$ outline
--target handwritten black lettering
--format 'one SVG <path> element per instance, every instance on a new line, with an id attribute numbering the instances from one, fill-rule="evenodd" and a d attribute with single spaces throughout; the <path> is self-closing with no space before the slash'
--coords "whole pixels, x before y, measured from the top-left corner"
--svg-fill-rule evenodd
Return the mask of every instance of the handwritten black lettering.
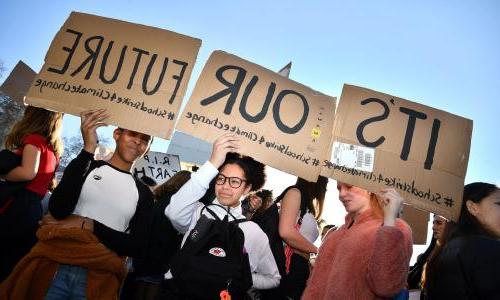
<path id="1" fill-rule="evenodd" d="M 383 101 L 379 99 L 375 98 L 369 98 L 361 101 L 361 105 L 366 105 L 370 103 L 377 103 L 381 105 L 384 110 L 382 115 L 369 118 L 361 122 L 358 126 L 356 130 L 356 134 L 359 141 L 362 145 L 369 147 L 375 148 L 381 144 L 385 141 L 385 137 L 383 135 L 376 140 L 372 142 L 367 141 L 364 136 L 363 133 L 364 128 L 369 124 L 374 122 L 386 120 L 389 115 L 390 110 L 387 104 Z"/>
<path id="2" fill-rule="evenodd" d="M 111 50 L 113 47 L 114 41 L 110 41 L 104 53 L 103 58 L 101 65 L 99 78 L 100 78 L 102 82 L 106 84 L 110 84 L 114 83 L 117 79 L 122 67 L 127 47 L 126 45 L 122 47 L 122 48 L 118 62 L 116 65 L 116 67 L 115 71 L 113 75 L 109 80 L 105 78 L 106 68 L 108 64 L 108 60 Z"/>
<path id="3" fill-rule="evenodd" d="M 403 113 L 408 114 L 408 121 L 407 128 L 403 145 L 402 150 L 400 156 L 401 159 L 405 161 L 409 158 L 408 157 L 411 147 L 412 140 L 414 132 L 416 122 L 416 118 L 424 120 L 427 119 L 427 115 L 424 113 L 416 111 L 415 110 L 403 107 L 400 107 L 399 110 Z"/>
<path id="4" fill-rule="evenodd" d="M 87 38 L 85 42 L 85 48 L 87 52 L 89 55 L 81 64 L 76 70 L 71 73 L 73 77 L 81 71 L 82 71 L 85 66 L 90 63 L 87 73 L 85 76 L 86 81 L 87 80 L 91 78 L 90 77 L 92 73 L 103 42 L 104 41 L 104 37 L 100 36 L 94 36 Z M 91 48 L 91 42 L 95 40 L 97 40 L 97 44 L 95 48 Z"/>
<path id="5" fill-rule="evenodd" d="M 67 29 L 66 32 L 76 35 L 76 37 L 72 47 L 71 48 L 65 47 L 61 49 L 69 53 L 64 64 L 63 68 L 59 70 L 55 68 L 49 67 L 47 70 L 54 73 L 61 74 L 65 74 L 65 73 L 69 67 L 74 54 L 76 49 L 83 34 L 80 32 L 71 29 Z"/>

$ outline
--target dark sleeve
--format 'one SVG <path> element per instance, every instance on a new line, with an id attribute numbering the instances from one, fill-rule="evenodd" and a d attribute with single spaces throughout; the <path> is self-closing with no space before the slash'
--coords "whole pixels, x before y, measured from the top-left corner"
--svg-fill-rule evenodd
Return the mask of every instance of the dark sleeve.
<path id="1" fill-rule="evenodd" d="M 54 218 L 58 219 L 62 219 L 72 214 L 77 204 L 84 182 L 94 160 L 93 154 L 86 151 L 82 150 L 76 158 L 69 163 L 64 172 L 62 179 L 53 192 L 49 201 L 49 211 Z"/>
<path id="2" fill-rule="evenodd" d="M 494 239 L 479 237 L 473 237 L 469 242 L 462 253 L 460 255 L 461 264 L 465 267 L 469 280 L 465 280 L 466 285 L 468 285 L 471 293 L 479 299 L 500 299 L 500 241 Z"/>
<path id="3" fill-rule="evenodd" d="M 141 183 L 136 182 L 139 194 L 139 198 L 135 214 L 134 215 L 129 224 L 129 233 L 126 233 L 114 230 L 94 220 L 94 233 L 105 246 L 114 251 L 120 256 L 141 257 L 146 250 L 150 231 L 153 211 L 153 195 L 149 189 Z"/>

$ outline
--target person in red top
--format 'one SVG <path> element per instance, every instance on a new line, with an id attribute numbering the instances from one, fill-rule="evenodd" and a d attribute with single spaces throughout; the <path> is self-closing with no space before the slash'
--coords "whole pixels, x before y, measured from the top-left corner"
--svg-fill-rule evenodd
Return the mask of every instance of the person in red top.
<path id="1" fill-rule="evenodd" d="M 409 226 L 402 220 L 397 218 L 403 199 L 394 189 L 383 189 L 376 195 L 358 187 L 338 182 L 339 197 L 347 212 L 344 225 L 337 230 L 329 233 L 325 238 L 319 250 L 312 273 L 303 294 L 302 299 L 327 300 L 344 299 L 390 299 L 406 288 L 406 282 L 409 263 L 412 253 L 412 235 Z"/>
<path id="2" fill-rule="evenodd" d="M 42 208 L 41 201 L 51 186 L 63 149 L 61 138 L 61 134 L 63 114 L 58 112 L 54 112 L 31 106 L 27 106 L 23 118 L 15 124 L 5 140 L 5 148 L 22 157 L 20 165 L 12 169 L 8 173 L 1 175 L 1 179 L 10 182 L 26 182 L 25 186 L 17 191 L 4 202 L 0 210 L 0 237 L 3 242 L 0 248 L 0 282 L 6 278 L 20 258 L 27 254 L 36 241 L 36 232 L 38 224 L 42 217 Z"/>

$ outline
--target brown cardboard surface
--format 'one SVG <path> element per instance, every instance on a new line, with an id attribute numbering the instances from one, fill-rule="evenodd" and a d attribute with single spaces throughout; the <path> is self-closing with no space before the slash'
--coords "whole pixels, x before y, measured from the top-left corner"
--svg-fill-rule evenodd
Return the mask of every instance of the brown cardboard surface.
<path id="1" fill-rule="evenodd" d="M 408 223 L 412 230 L 413 244 L 420 245 L 425 245 L 427 241 L 428 224 L 430 216 L 428 212 L 414 208 L 408 205 L 404 205 L 401 218 L 403 219 Z"/>
<path id="2" fill-rule="evenodd" d="M 167 154 L 161 152 L 149 151 L 142 157 L 135 162 L 132 169 L 131 173 L 138 178 L 140 178 L 143 176 L 147 176 L 155 180 L 157 183 L 159 185 L 165 182 L 173 176 L 177 172 L 181 170 L 180 159 L 178 155 Z"/>
<path id="3" fill-rule="evenodd" d="M 87 109 L 106 108 L 110 114 L 109 123 L 115 125 L 164 138 L 170 138 L 201 42 L 200 40 L 162 29 L 81 13 L 72 12 L 52 42 L 45 59 L 45 63 L 32 85 L 27 96 L 27 103 L 76 115 Z"/>
<path id="4" fill-rule="evenodd" d="M 36 75 L 36 73 L 30 67 L 20 60 L 9 75 L 0 88 L 1 91 L 8 95 L 11 99 L 20 103 L 24 103 L 24 97 L 27 93 Z"/>
<path id="5" fill-rule="evenodd" d="M 321 163 L 328 155 L 327 151 L 331 137 L 336 99 L 319 93 L 309 88 L 253 63 L 222 51 L 215 51 L 211 55 L 199 78 L 189 101 L 181 116 L 176 129 L 204 140 L 211 142 L 224 133 L 233 132 L 241 138 L 241 152 L 251 156 L 263 163 L 314 182 L 320 173 Z M 268 97 L 268 90 L 275 88 L 272 97 Z M 234 86 L 233 93 L 229 93 L 228 86 Z M 236 83 L 241 82 L 239 90 Z M 264 109 L 268 102 L 268 110 Z"/>
<path id="6" fill-rule="evenodd" d="M 322 175 L 374 191 L 387 187 L 392 187 L 399 191 L 408 203 L 417 208 L 436 213 L 449 219 L 456 220 L 459 214 L 470 148 L 472 129 L 472 121 L 452 114 L 396 97 L 367 89 L 350 85 L 344 85 L 335 120 L 332 145 L 337 142 L 366 147 L 374 149 L 373 168 L 370 172 L 344 167 L 327 162 L 323 166 Z M 410 122 L 408 109 L 425 114 L 427 119 L 416 118 L 414 130 L 408 130 Z M 435 147 L 430 147 L 433 132 L 437 133 Z M 411 146 L 404 151 L 405 140 L 411 142 Z M 439 130 L 435 129 L 436 122 L 440 123 Z M 434 156 L 428 151 L 434 148 Z M 336 159 L 332 156 L 331 161 Z"/>

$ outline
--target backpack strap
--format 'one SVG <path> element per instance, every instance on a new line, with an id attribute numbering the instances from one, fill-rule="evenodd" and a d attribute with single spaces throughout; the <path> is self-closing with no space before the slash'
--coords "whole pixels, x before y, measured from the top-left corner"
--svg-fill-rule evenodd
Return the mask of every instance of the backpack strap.
<path id="1" fill-rule="evenodd" d="M 231 223 L 238 224 L 246 222 L 250 222 L 251 221 L 245 218 L 241 218 L 243 219 L 236 219 L 232 221 L 230 221 Z"/>
<path id="2" fill-rule="evenodd" d="M 221 220 L 221 219 L 213 210 L 208 207 L 210 206 L 217 206 L 223 209 L 227 212 L 227 215 L 231 216 L 235 221 L 238 220 L 229 210 L 229 208 L 227 208 L 221 205 L 215 203 L 212 203 L 205 205 L 200 212 L 200 217 L 202 214 L 204 209 L 205 211 L 205 209 L 217 220 Z"/>

